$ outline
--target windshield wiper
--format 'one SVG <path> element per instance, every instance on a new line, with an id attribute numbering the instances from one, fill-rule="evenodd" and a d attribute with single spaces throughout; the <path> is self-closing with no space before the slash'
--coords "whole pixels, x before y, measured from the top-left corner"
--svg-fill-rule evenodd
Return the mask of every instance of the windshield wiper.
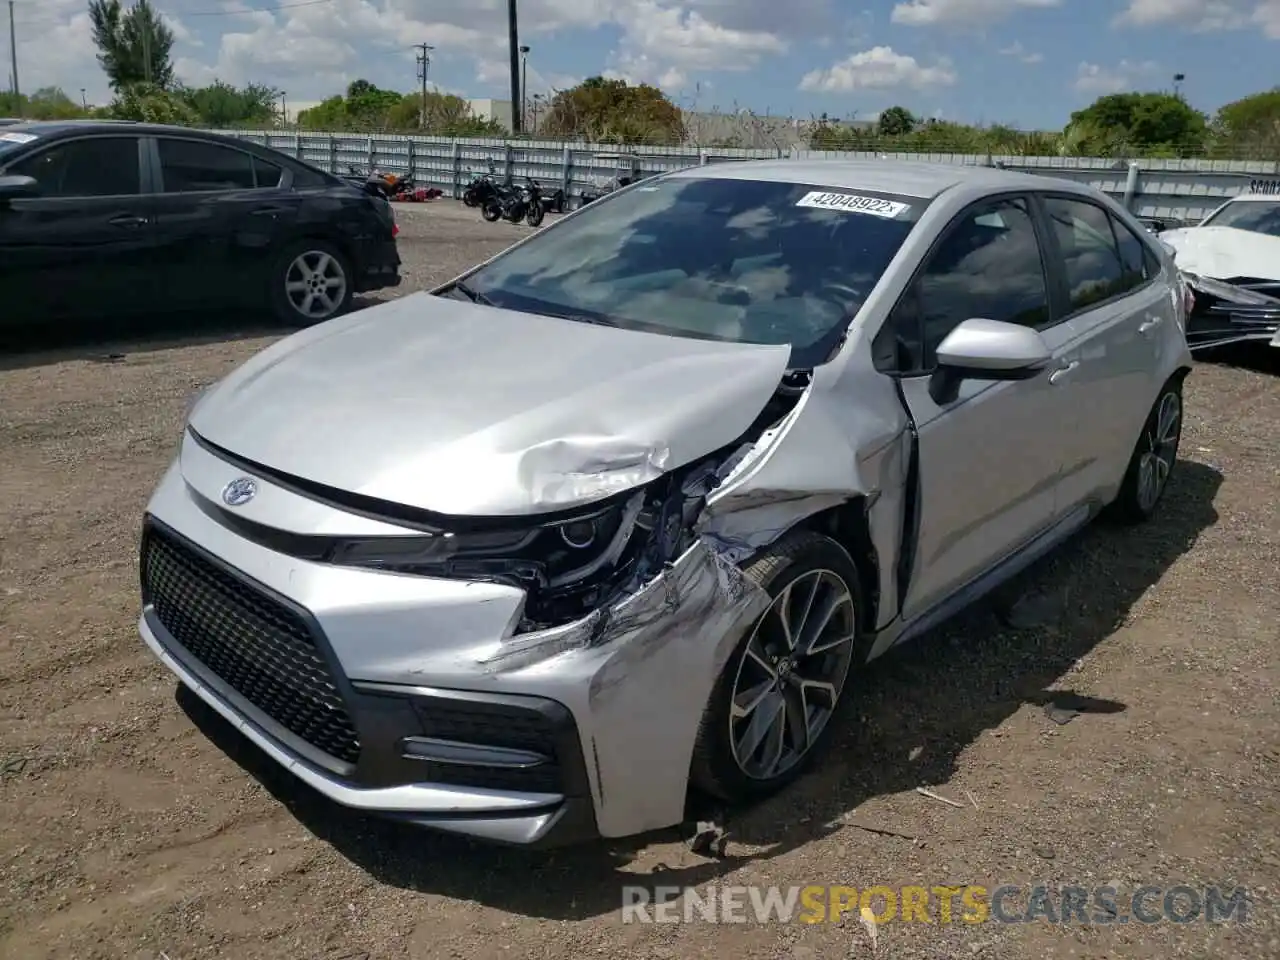
<path id="1" fill-rule="evenodd" d="M 495 304 L 487 297 L 472 288 L 463 281 L 457 281 L 452 285 L 452 289 L 460 293 L 469 300 L 474 303 L 481 305 L 494 306 Z"/>

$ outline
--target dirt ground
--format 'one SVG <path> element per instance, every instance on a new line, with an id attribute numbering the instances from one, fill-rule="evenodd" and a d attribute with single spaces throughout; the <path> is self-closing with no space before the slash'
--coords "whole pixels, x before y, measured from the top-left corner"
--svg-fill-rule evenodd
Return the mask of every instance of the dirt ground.
<path id="1" fill-rule="evenodd" d="M 781 797 L 733 815 L 724 857 L 696 855 L 676 833 L 537 855 L 482 847 L 351 815 L 269 767 L 216 717 L 182 694 L 137 638 L 136 535 L 144 503 L 177 446 L 186 399 L 278 336 L 252 319 L 219 326 L 185 320 L 104 343 L 63 342 L 0 359 L 0 956 L 189 960 L 463 958 L 842 958 L 874 955 L 856 911 L 837 924 L 634 924 L 620 918 L 621 885 L 1116 885 L 1123 893 L 1142 886 L 1245 887 L 1251 899 L 1246 923 L 882 923 L 875 955 L 891 958 L 1278 958 L 1280 943 L 1274 904 L 1280 881 L 1280 373 L 1265 347 L 1200 364 L 1189 380 L 1183 456 L 1157 522 L 1132 532 L 1095 527 L 996 597 L 861 677 L 858 708 L 824 766 Z M 444 280 L 528 232 L 444 203 L 402 214 L 405 293 Z M 1070 723 L 1056 724 L 1045 706 L 1056 690 L 1095 698 Z M 918 794 L 922 785 L 960 806 Z"/>

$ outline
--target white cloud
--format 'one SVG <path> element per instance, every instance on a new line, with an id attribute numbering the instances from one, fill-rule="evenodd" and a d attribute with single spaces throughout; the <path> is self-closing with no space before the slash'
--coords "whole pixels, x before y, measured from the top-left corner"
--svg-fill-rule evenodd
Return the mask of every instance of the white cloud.
<path id="1" fill-rule="evenodd" d="M 1241 28 L 1249 21 L 1249 14 L 1237 0 L 1129 0 L 1128 7 L 1113 20 L 1113 25 L 1140 27 L 1160 25 L 1180 26 L 1198 33 Z"/>
<path id="2" fill-rule="evenodd" d="M 908 0 L 893 7 L 891 18 L 894 23 L 910 26 L 964 26 L 990 23 L 1006 19 L 1025 9 L 1041 9 L 1059 6 L 1062 0 Z"/>
<path id="3" fill-rule="evenodd" d="M 1020 42 L 1014 42 L 1013 44 L 1000 50 L 1001 55 L 1013 57 L 1027 64 L 1036 64 L 1043 61 L 1043 55 L 1037 52 L 1031 52 L 1026 50 Z"/>
<path id="4" fill-rule="evenodd" d="M 1093 95 L 1103 95 L 1131 90 L 1159 71 L 1159 65 L 1151 61 L 1137 63 L 1122 59 L 1116 66 L 1111 67 L 1085 62 L 1079 64 L 1074 87 L 1078 92 Z"/>
<path id="5" fill-rule="evenodd" d="M 1251 21 L 1254 25 L 1261 27 L 1265 35 L 1270 39 L 1280 39 L 1280 0 L 1265 0 L 1259 3 L 1252 14 Z"/>
<path id="6" fill-rule="evenodd" d="M 470 62 L 478 84 L 505 87 L 506 0 L 338 0 L 265 9 L 262 0 L 162 0 L 163 13 L 175 32 L 174 64 L 182 80 L 200 85 L 216 77 L 232 83 L 262 82 L 316 99 L 334 93 L 361 74 L 378 83 L 411 87 L 414 74 L 412 42 L 425 42 L 437 47 L 432 75 L 443 66 L 456 76 L 459 64 Z M 722 70 L 747 70 L 787 50 L 790 38 L 817 36 L 817 24 L 835 22 L 836 0 L 792 0 L 786 5 L 769 0 L 520 0 L 521 39 L 534 48 L 530 63 L 530 87 L 534 88 L 539 46 L 552 34 L 614 26 L 620 34 L 615 52 L 601 48 L 601 65 L 619 75 L 659 83 L 668 88 L 683 86 L 691 74 Z M 24 89 L 54 83 L 71 90 L 85 85 L 100 103 L 109 97 L 106 81 L 96 61 L 83 0 L 18 0 L 20 78 Z M 548 87 L 564 88 L 565 75 L 541 81 Z M 227 13 L 211 17 L 220 6 Z"/>
<path id="7" fill-rule="evenodd" d="M 949 62 L 941 61 L 931 66 L 924 66 L 913 57 L 898 53 L 888 46 L 880 46 L 852 55 L 824 70 L 815 70 L 802 77 L 800 90 L 819 92 L 845 92 L 857 90 L 876 90 L 898 88 L 920 89 L 953 85 L 958 79 Z"/>

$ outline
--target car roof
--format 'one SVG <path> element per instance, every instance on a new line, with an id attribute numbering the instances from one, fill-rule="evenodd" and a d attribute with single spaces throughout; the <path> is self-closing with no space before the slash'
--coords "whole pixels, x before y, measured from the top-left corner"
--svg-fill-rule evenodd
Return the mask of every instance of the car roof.
<path id="1" fill-rule="evenodd" d="M 882 159 L 837 159 L 797 160 L 785 159 L 718 163 L 689 168 L 673 173 L 672 177 L 743 179 L 809 184 L 836 189 L 859 189 L 929 200 L 957 185 L 969 186 L 985 192 L 1034 188 L 1072 191 L 1074 185 L 1069 181 L 973 164 L 947 164 L 886 158 Z"/>
<path id="2" fill-rule="evenodd" d="M 242 146 L 246 145 L 246 141 L 203 130 L 175 125 L 151 124 L 125 120 L 95 120 L 82 120 L 25 121 L 11 127 L 6 127 L 6 132 L 29 133 L 41 139 L 51 139 L 64 136 L 88 133 L 118 133 L 125 127 L 133 135 L 184 135 L 224 142 L 234 142 Z"/>

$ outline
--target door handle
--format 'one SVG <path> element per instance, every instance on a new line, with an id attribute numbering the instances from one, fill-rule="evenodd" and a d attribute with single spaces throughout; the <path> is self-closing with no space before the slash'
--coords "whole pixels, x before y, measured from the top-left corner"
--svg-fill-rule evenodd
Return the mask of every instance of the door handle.
<path id="1" fill-rule="evenodd" d="M 1147 334 L 1159 327 L 1163 322 L 1164 318 L 1159 316 L 1149 316 L 1138 328 L 1140 334 Z"/>
<path id="2" fill-rule="evenodd" d="M 145 217 L 136 215 L 122 214 L 112 218 L 108 222 L 112 225 L 124 228 L 136 228 L 147 225 L 150 221 Z"/>
<path id="3" fill-rule="evenodd" d="M 254 209 L 250 213 L 251 216 L 278 216 L 287 212 L 287 208 L 280 206 L 265 206 Z"/>
<path id="4" fill-rule="evenodd" d="M 1056 385 L 1062 381 L 1073 371 L 1079 366 L 1079 361 L 1073 360 L 1053 371 L 1049 376 L 1048 380 L 1051 385 Z"/>

